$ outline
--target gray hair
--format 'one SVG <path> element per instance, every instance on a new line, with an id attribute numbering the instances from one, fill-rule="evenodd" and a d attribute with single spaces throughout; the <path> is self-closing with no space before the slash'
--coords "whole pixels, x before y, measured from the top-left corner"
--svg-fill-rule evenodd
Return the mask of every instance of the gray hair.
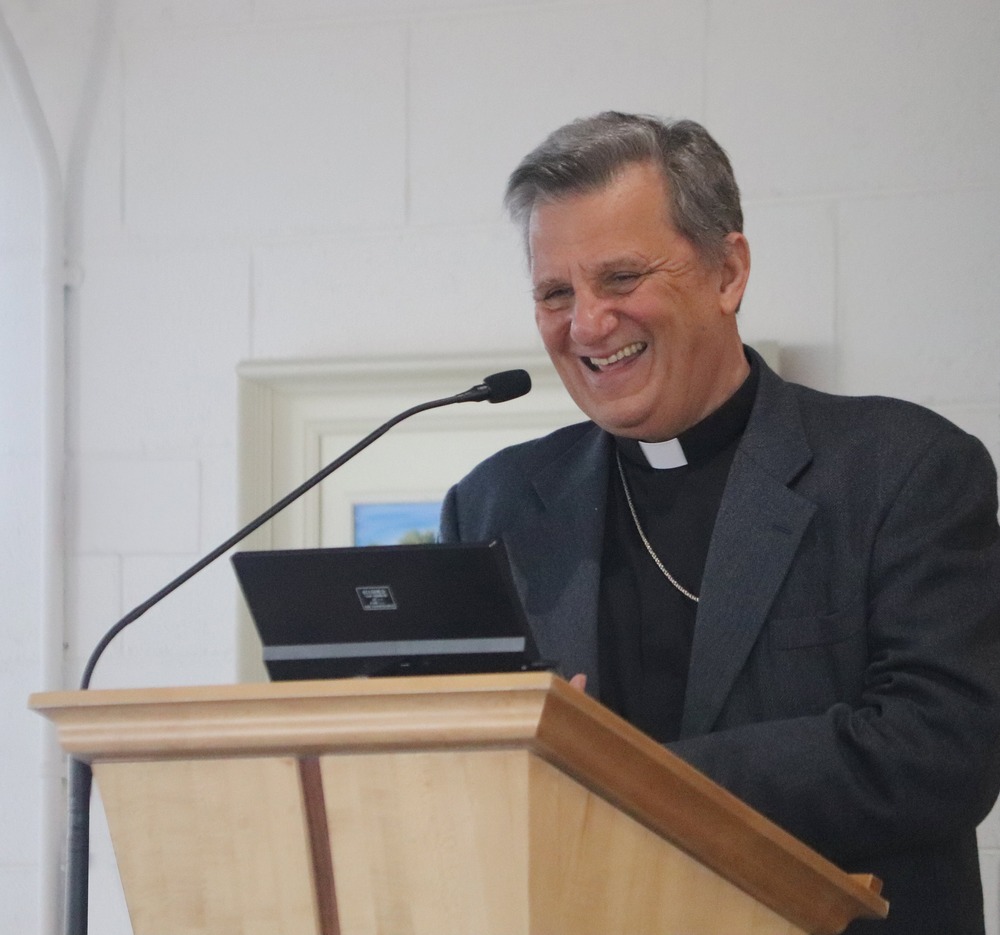
<path id="1" fill-rule="evenodd" d="M 543 143 L 525 157 L 509 178 L 504 203 L 512 219 L 521 227 L 526 239 L 532 209 L 538 204 L 604 188 L 626 165 L 650 163 L 662 170 L 668 193 L 668 205 L 674 225 L 708 263 L 718 264 L 725 257 L 725 235 L 744 228 L 738 187 L 727 154 L 701 125 L 691 120 L 662 121 L 654 117 L 608 111 L 589 118 L 578 119 L 554 131 Z"/>

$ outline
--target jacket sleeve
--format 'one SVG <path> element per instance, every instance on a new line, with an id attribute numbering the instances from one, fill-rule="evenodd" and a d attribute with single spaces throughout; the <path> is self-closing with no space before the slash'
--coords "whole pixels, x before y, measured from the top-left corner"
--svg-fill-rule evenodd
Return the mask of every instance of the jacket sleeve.
<path id="1" fill-rule="evenodd" d="M 822 714 L 741 724 L 669 745 L 673 751 L 783 827 L 836 861 L 849 862 L 854 855 L 915 846 L 972 829 L 988 813 L 1000 788 L 1000 539 L 997 524 L 996 474 L 981 443 L 956 430 L 938 437 L 911 469 L 887 508 L 872 545 L 866 596 L 867 658 L 859 701 L 834 703 Z"/>
<path id="2" fill-rule="evenodd" d="M 459 530 L 458 509 L 458 493 L 457 484 L 449 489 L 442 504 L 440 519 L 439 538 L 441 542 L 457 542 L 461 541 Z"/>

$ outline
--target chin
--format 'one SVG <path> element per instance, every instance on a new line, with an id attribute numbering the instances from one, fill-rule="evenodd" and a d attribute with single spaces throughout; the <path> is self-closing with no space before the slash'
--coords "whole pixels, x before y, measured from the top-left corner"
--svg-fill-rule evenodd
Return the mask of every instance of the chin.
<path id="1" fill-rule="evenodd" d="M 599 426 L 606 431 L 619 437 L 646 440 L 651 428 L 644 419 L 624 417 L 620 414 L 602 413 L 597 410 L 586 414 Z"/>

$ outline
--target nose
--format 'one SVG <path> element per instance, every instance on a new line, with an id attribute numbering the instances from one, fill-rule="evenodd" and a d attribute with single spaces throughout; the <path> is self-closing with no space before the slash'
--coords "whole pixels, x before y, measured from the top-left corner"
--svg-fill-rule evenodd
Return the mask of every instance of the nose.
<path id="1" fill-rule="evenodd" d="M 575 296 L 569 335 L 576 343 L 586 346 L 595 346 L 608 337 L 614 330 L 617 324 L 617 317 L 610 303 L 601 297 L 579 289 Z"/>

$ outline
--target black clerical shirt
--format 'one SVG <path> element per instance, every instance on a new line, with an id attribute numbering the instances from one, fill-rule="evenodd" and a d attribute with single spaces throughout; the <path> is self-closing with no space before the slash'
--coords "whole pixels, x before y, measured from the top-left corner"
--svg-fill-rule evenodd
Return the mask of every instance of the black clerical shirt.
<path id="1" fill-rule="evenodd" d="M 652 468 L 636 440 L 616 438 L 609 475 L 598 620 L 600 694 L 602 702 L 658 741 L 667 743 L 679 736 L 697 606 L 674 587 L 660 571 L 638 535 L 624 492 L 614 453 L 618 453 L 642 529 L 662 564 L 685 589 L 698 596 L 712 531 L 735 450 L 748 421 L 756 393 L 759 372 L 752 366 L 750 376 L 724 405 L 678 437 L 687 465 L 663 469 Z"/>

